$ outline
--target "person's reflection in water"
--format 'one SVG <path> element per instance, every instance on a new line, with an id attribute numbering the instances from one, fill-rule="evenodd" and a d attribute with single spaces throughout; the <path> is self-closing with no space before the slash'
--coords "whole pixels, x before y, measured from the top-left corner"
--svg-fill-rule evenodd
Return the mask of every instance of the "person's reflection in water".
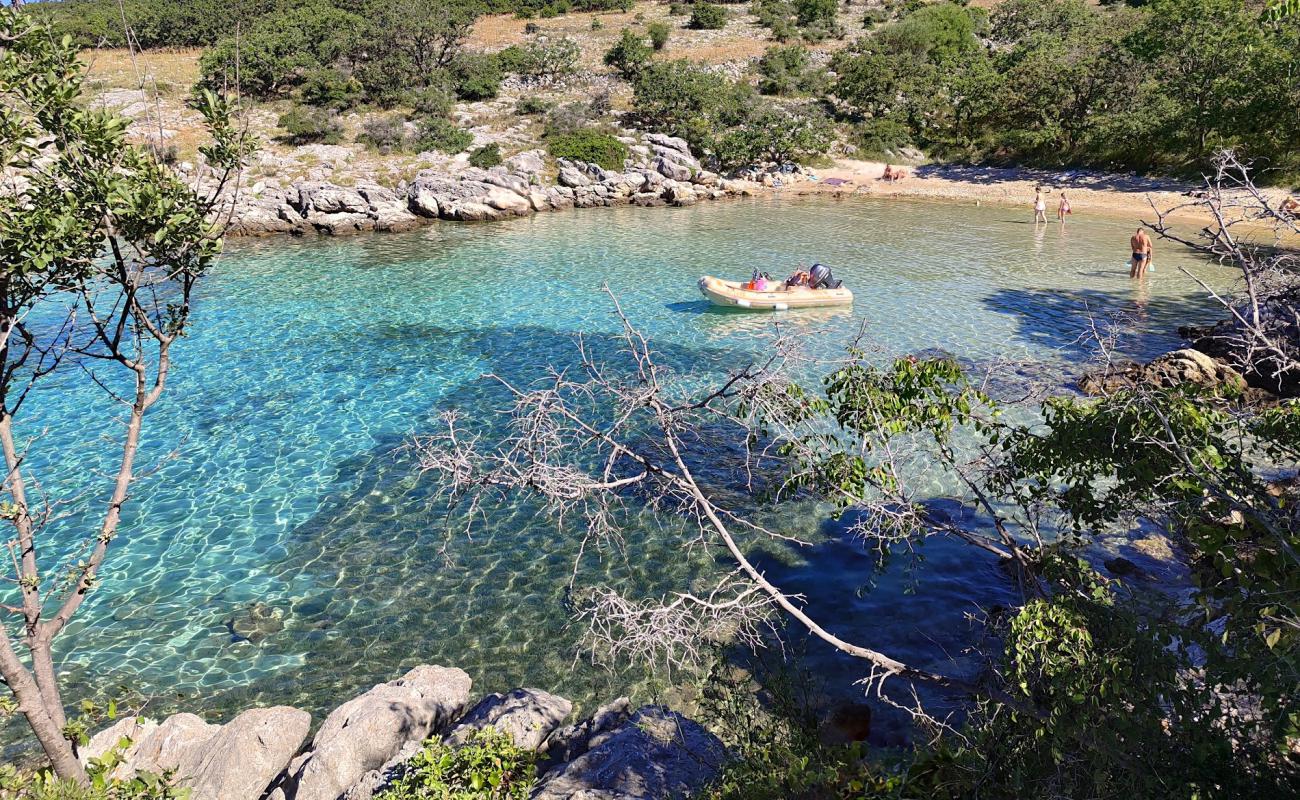
<path id="1" fill-rule="evenodd" d="M 1136 321 L 1146 322 L 1148 314 L 1148 307 L 1150 300 L 1150 287 L 1148 281 L 1140 281 L 1135 285 L 1134 300 L 1134 310 L 1133 315 Z"/>

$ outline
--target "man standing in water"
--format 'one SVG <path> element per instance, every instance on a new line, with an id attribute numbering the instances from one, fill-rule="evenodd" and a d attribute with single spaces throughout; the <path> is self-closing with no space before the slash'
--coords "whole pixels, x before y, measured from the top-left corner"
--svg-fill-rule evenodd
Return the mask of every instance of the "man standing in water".
<path id="1" fill-rule="evenodd" d="M 1132 254 L 1130 276 L 1132 278 L 1140 278 L 1144 277 L 1152 259 L 1152 242 L 1144 228 L 1138 228 L 1130 241 Z"/>

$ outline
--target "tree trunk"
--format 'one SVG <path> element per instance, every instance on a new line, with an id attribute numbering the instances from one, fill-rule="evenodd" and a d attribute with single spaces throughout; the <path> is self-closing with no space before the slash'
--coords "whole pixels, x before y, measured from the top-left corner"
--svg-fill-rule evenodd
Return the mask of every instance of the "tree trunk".
<path id="1" fill-rule="evenodd" d="M 31 674 L 23 665 L 12 648 L 7 629 L 0 623 L 0 673 L 18 701 L 20 712 L 24 715 L 46 755 L 56 775 L 85 785 L 89 784 L 88 776 L 75 754 L 71 742 L 64 737 L 62 729 L 50 715 L 40 688 Z"/>

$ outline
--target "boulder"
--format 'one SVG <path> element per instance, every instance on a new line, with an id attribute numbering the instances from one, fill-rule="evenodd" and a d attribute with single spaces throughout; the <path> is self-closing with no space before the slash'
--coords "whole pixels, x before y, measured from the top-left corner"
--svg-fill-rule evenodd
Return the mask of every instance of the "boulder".
<path id="1" fill-rule="evenodd" d="M 129 716 L 117 720 L 114 724 L 92 736 L 87 744 L 79 749 L 78 756 L 83 767 L 88 766 L 91 759 L 100 759 L 127 740 L 119 754 L 124 760 L 113 772 L 111 776 L 123 779 L 129 779 L 135 771 L 131 764 L 142 740 L 156 728 L 156 723 L 148 719 Z"/>
<path id="2" fill-rule="evenodd" d="M 623 725 L 632 713 L 629 698 L 621 697 L 597 710 L 593 716 L 555 731 L 544 741 L 544 766 L 566 763 L 584 754 L 593 747 L 599 746 L 608 735 Z"/>
<path id="3" fill-rule="evenodd" d="M 359 191 L 351 188 L 341 187 L 326 183 L 310 182 L 297 183 L 298 194 L 295 206 L 304 217 L 314 211 L 324 214 L 351 213 L 366 213 L 369 209 L 369 204 Z"/>
<path id="4" fill-rule="evenodd" d="M 679 800 L 694 795 L 718 774 L 726 756 L 722 743 L 698 724 L 662 707 L 646 706 L 635 712 L 623 725 L 581 756 L 552 770 L 545 775 L 532 795 L 532 800 L 644 800 L 648 798 Z"/>
<path id="5" fill-rule="evenodd" d="M 375 230 L 377 226 L 375 218 L 366 213 L 342 213 L 332 214 L 312 213 L 307 216 L 307 222 L 319 233 L 330 235 L 347 235 Z"/>
<path id="6" fill-rule="evenodd" d="M 697 195 L 690 186 L 678 183 L 671 183 L 666 186 L 663 193 L 664 199 L 676 206 L 686 206 L 694 204 L 698 199 Z"/>
<path id="7" fill-rule="evenodd" d="M 481 201 L 492 208 L 518 216 L 523 216 L 532 212 L 531 204 L 527 197 L 527 186 L 523 187 L 524 195 L 505 188 L 495 187 L 486 194 Z"/>
<path id="8" fill-rule="evenodd" d="M 691 169 L 687 166 L 664 158 L 661 156 L 655 158 L 652 164 L 653 168 L 663 176 L 669 179 L 677 181 L 690 181 L 692 174 Z"/>
<path id="9" fill-rule="evenodd" d="M 282 706 L 245 711 L 223 726 L 199 746 L 188 750 L 177 769 L 178 780 L 184 785 L 190 787 L 192 800 L 259 800 L 274 778 L 282 772 L 307 735 L 311 722 L 310 714 L 297 709 Z"/>
<path id="10" fill-rule="evenodd" d="M 521 688 L 505 694 L 495 693 L 484 698 L 456 724 L 446 736 L 445 741 L 450 744 L 463 744 L 477 731 L 490 727 L 509 735 L 518 747 L 535 751 L 572 711 L 572 704 L 569 700 L 537 689 Z"/>
<path id="11" fill-rule="evenodd" d="M 357 186 L 357 191 L 366 201 L 369 207 L 369 215 L 374 219 L 376 230 L 395 231 L 409 230 L 419 225 L 419 220 L 409 209 L 407 198 L 391 189 L 373 184 Z"/>
<path id="12" fill-rule="evenodd" d="M 342 800 L 368 800 L 387 789 L 403 767 L 422 749 L 422 742 L 410 741 L 403 745 L 396 755 L 378 768 L 364 773 L 342 796 Z"/>
<path id="13" fill-rule="evenodd" d="M 130 761 L 130 765 L 134 771 L 143 771 L 159 774 L 168 770 L 178 770 L 185 759 L 205 746 L 220 731 L 221 726 L 208 723 L 194 714 L 179 713 L 169 717 L 140 740 Z"/>
<path id="14" fill-rule="evenodd" d="M 297 800 L 334 800 L 370 770 L 377 769 L 391 759 L 409 742 L 420 742 L 455 718 L 467 703 L 471 684 L 470 676 L 458 669 L 424 665 L 414 668 L 398 680 L 376 686 L 332 711 L 314 737 L 311 752 L 296 762 L 289 781 L 293 790 L 285 793 Z"/>
<path id="15" fill-rule="evenodd" d="M 667 204 L 658 192 L 643 192 L 634 194 L 631 198 L 631 202 L 636 205 L 643 207 L 663 206 Z"/>
<path id="16" fill-rule="evenodd" d="M 671 149 L 689 156 L 691 151 L 689 145 L 684 139 L 655 133 L 648 133 L 643 136 L 645 141 L 654 146 Z"/>
<path id="17" fill-rule="evenodd" d="M 571 188 L 575 188 L 589 185 L 592 181 L 589 177 L 574 167 L 570 166 L 564 166 L 559 170 L 558 179 L 558 183 L 562 186 Z"/>
<path id="18" fill-rule="evenodd" d="M 545 170 L 545 162 L 542 150 L 530 150 L 512 156 L 504 161 L 504 166 L 512 173 L 531 175 L 537 175 Z"/>
<path id="19" fill-rule="evenodd" d="M 1157 385 L 1172 386 L 1183 383 L 1190 383 L 1206 388 L 1215 389 L 1228 387 L 1239 390 L 1245 388 L 1245 380 L 1236 370 L 1197 350 L 1186 348 L 1162 355 L 1147 364 L 1143 371 L 1145 379 Z"/>
<path id="20" fill-rule="evenodd" d="M 1133 388 L 1141 384 L 1160 387 L 1170 387 L 1188 383 L 1212 390 L 1230 389 L 1240 391 L 1246 388 L 1245 378 L 1233 368 L 1197 350 L 1186 348 L 1161 355 L 1144 366 L 1127 361 L 1113 363 L 1104 370 L 1087 373 L 1078 382 L 1079 389 L 1089 395 L 1100 395 Z"/>
<path id="21" fill-rule="evenodd" d="M 443 217 L 462 221 L 493 221 L 503 219 L 511 213 L 500 210 L 481 202 L 473 201 L 461 201 L 443 209 Z"/>

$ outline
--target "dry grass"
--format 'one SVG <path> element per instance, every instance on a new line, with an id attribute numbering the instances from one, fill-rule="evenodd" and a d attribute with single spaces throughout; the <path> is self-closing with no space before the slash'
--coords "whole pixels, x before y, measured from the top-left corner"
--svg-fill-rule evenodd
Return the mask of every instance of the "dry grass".
<path id="1" fill-rule="evenodd" d="M 88 82 L 93 89 L 138 89 L 142 83 L 151 88 L 155 85 L 159 93 L 165 96 L 187 93 L 199 78 L 199 57 L 202 51 L 196 48 L 162 51 L 137 52 L 133 57 L 126 49 L 100 49 L 83 51 L 81 56 L 88 66 Z"/>

